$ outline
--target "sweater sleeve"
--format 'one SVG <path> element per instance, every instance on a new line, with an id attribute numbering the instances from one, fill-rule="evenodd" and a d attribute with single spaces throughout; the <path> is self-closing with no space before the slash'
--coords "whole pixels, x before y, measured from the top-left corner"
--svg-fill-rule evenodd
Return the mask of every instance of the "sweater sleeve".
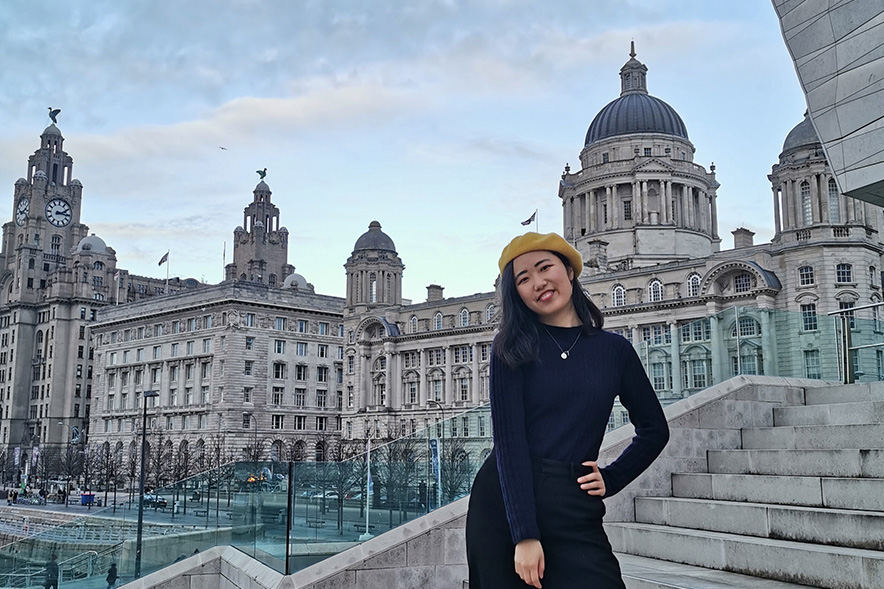
<path id="1" fill-rule="evenodd" d="M 531 538 L 540 539 L 540 534 L 536 514 L 532 472 L 525 427 L 524 384 L 521 371 L 510 368 L 492 352 L 490 367 L 490 395 L 494 445 L 504 503 L 513 543 Z"/>
<path id="2" fill-rule="evenodd" d="M 635 435 L 631 443 L 613 463 L 601 469 L 606 488 L 605 497 L 613 496 L 645 471 L 662 451 L 669 439 L 669 430 L 662 408 L 638 356 L 631 345 L 625 344 L 621 353 L 621 383 L 619 393 L 620 402 L 627 409 L 630 421 L 635 426 Z"/>

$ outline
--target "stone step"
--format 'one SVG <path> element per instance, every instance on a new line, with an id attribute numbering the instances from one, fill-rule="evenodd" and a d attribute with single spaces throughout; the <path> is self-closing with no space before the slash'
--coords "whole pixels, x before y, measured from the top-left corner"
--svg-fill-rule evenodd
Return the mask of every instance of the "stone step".
<path id="1" fill-rule="evenodd" d="M 751 449 L 747 450 L 711 450 L 707 452 L 708 471 L 717 474 L 749 474 L 801 476 L 884 478 L 884 450 L 875 449 L 867 450 L 774 450 Z"/>
<path id="2" fill-rule="evenodd" d="M 840 385 L 815 388 L 806 388 L 805 393 L 805 405 L 811 405 L 879 401 L 884 401 L 884 382 L 873 382 L 869 383 L 860 383 L 849 385 Z"/>
<path id="3" fill-rule="evenodd" d="M 823 425 L 840 425 L 884 423 L 884 401 L 870 402 L 842 403 L 831 404 L 785 407 L 778 407 L 773 409 L 773 425 L 778 426 Z"/>
<path id="4" fill-rule="evenodd" d="M 627 589 L 807 589 L 807 585 L 799 585 L 718 570 L 710 569 L 679 563 L 620 553 L 616 555 L 620 562 L 623 579 Z"/>
<path id="5" fill-rule="evenodd" d="M 851 478 L 730 474 L 682 473 L 672 475 L 672 491 L 674 497 L 731 501 L 756 502 L 783 505 L 792 505 L 841 509 L 853 509 L 884 512 L 884 478 Z"/>
<path id="6" fill-rule="evenodd" d="M 855 424 L 853 425 L 814 425 L 750 428 L 742 430 L 742 449 L 884 449 L 884 424 Z"/>
<path id="7" fill-rule="evenodd" d="M 729 533 L 742 535 L 884 551 L 884 512 L 773 505 L 754 503 L 658 497 L 637 497 L 635 501 L 636 522 Z"/>
<path id="8" fill-rule="evenodd" d="M 884 552 L 844 547 L 825 546 L 782 540 L 741 536 L 717 532 L 685 529 L 638 523 L 610 523 L 605 525 L 608 536 L 615 551 L 653 558 L 657 558 L 697 566 L 763 577 L 785 582 L 842 589 L 881 589 L 884 585 Z"/>

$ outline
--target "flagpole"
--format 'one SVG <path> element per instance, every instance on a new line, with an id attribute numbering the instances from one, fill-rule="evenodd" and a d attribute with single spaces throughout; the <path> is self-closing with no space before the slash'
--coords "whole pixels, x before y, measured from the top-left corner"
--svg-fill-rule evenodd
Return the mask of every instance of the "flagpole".
<path id="1" fill-rule="evenodd" d="M 169 252 L 167 250 L 167 261 L 166 259 L 167 272 L 165 284 L 165 293 L 169 295 L 168 287 L 169 289 L 169 278 L 170 270 L 169 272 L 170 262 L 168 256 Z"/>
<path id="2" fill-rule="evenodd" d="M 535 209 L 535 232 L 539 233 L 539 221 L 537 213 L 538 213 L 538 209 Z"/>

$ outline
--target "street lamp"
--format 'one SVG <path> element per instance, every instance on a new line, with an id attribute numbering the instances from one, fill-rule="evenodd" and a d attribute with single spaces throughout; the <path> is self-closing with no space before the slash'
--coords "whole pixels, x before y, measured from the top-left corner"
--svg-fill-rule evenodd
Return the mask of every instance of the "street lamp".
<path id="1" fill-rule="evenodd" d="M 249 455 L 250 460 L 256 462 L 260 459 L 258 448 L 258 424 L 257 417 L 252 413 L 246 413 L 250 419 L 254 420 L 253 441 L 253 445 Z"/>
<path id="2" fill-rule="evenodd" d="M 146 442 L 147 408 L 147 399 L 159 397 L 159 392 L 154 390 L 148 390 L 143 392 L 144 401 L 142 419 L 141 446 L 141 456 L 139 486 L 139 503 L 137 523 L 137 533 L 134 572 L 134 578 L 140 578 L 141 570 L 143 526 L 144 490 L 145 468 Z"/>

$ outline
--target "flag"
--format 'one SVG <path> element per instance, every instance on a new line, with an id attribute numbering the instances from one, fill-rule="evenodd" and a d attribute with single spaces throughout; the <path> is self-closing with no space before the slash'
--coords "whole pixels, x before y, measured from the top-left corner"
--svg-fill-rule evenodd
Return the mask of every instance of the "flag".
<path id="1" fill-rule="evenodd" d="M 537 213 L 536 209 L 535 212 L 526 220 L 521 223 L 524 226 L 530 225 L 535 219 Z"/>
<path id="2" fill-rule="evenodd" d="M 119 270 L 117 270 L 114 275 L 114 281 L 119 281 L 120 275 L 120 274 Z"/>
<path id="3" fill-rule="evenodd" d="M 158 266 L 162 266 L 165 262 L 167 262 L 169 256 L 169 252 L 167 251 L 161 258 L 158 263 Z"/>

